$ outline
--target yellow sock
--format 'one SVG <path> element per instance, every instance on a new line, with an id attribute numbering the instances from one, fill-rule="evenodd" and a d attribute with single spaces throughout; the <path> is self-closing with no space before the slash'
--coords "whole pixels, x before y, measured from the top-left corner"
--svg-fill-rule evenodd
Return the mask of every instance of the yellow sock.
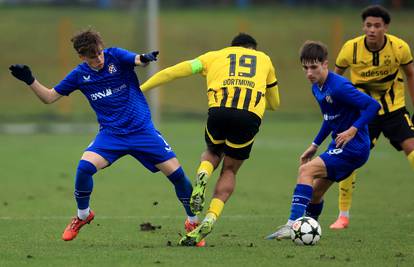
<path id="1" fill-rule="evenodd" d="M 205 172 L 209 178 L 211 175 L 214 169 L 214 167 L 211 162 L 207 161 L 202 161 L 199 166 L 199 167 L 197 171 L 197 175 L 203 172 Z"/>
<path id="2" fill-rule="evenodd" d="M 410 164 L 414 170 L 414 151 L 413 151 L 407 156 L 409 163 L 410 161 Z"/>
<path id="3" fill-rule="evenodd" d="M 217 198 L 213 198 L 211 201 L 209 208 L 206 215 L 206 219 L 210 219 L 214 221 L 219 217 L 224 207 L 224 202 L 221 200 Z"/>
<path id="4" fill-rule="evenodd" d="M 356 172 L 354 171 L 351 175 L 344 180 L 342 180 L 339 184 L 339 200 L 338 198 L 339 204 L 339 210 L 342 212 L 346 212 L 350 210 L 352 202 L 352 195 L 356 177 Z"/>

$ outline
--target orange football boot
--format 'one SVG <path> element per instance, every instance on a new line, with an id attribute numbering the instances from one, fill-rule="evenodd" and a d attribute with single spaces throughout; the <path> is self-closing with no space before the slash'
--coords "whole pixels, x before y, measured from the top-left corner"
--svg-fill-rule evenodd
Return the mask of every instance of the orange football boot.
<path id="1" fill-rule="evenodd" d="M 70 224 L 68 224 L 63 233 L 62 238 L 65 241 L 69 241 L 74 239 L 77 235 L 82 227 L 86 224 L 90 224 L 90 223 L 94 218 L 95 215 L 93 211 L 91 209 L 90 212 L 87 218 L 84 220 L 79 219 L 77 216 L 73 218 Z"/>
<path id="2" fill-rule="evenodd" d="M 188 219 L 188 217 L 185 222 L 184 228 L 185 228 L 186 233 L 188 233 L 192 231 L 197 227 L 199 226 L 199 225 L 198 221 L 197 223 L 191 223 Z M 206 243 L 204 239 L 201 240 L 201 241 L 196 244 L 196 247 L 204 247 Z"/>
<path id="3" fill-rule="evenodd" d="M 339 230 L 347 228 L 349 224 L 349 218 L 345 216 L 339 216 L 337 220 L 332 224 L 330 225 L 330 229 Z"/>

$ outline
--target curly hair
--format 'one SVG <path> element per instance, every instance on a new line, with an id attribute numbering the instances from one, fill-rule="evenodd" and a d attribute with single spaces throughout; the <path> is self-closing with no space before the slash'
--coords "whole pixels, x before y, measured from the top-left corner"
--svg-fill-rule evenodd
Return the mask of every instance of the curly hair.
<path id="1" fill-rule="evenodd" d="M 363 21 L 368 17 L 378 17 L 382 18 L 385 24 L 389 24 L 391 22 L 391 18 L 390 14 L 387 9 L 379 5 L 373 5 L 366 7 L 362 12 L 361 16 Z"/>

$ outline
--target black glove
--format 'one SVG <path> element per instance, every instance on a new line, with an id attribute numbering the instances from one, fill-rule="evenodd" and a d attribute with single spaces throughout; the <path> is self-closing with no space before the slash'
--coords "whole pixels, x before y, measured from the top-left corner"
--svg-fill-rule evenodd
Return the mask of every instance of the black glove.
<path id="1" fill-rule="evenodd" d="M 31 85 L 35 80 L 29 67 L 30 66 L 20 64 L 10 65 L 9 70 L 10 70 L 12 75 L 18 79 L 24 82 L 28 85 Z"/>
<path id="2" fill-rule="evenodd" d="M 158 53 L 159 55 L 159 51 L 152 51 L 152 52 L 145 54 L 141 54 L 140 57 L 140 61 L 143 63 L 147 63 L 151 61 L 156 61 L 157 59 Z"/>
<path id="3" fill-rule="evenodd" d="M 411 120 L 413 123 L 414 125 L 414 111 L 413 114 L 411 118 Z"/>

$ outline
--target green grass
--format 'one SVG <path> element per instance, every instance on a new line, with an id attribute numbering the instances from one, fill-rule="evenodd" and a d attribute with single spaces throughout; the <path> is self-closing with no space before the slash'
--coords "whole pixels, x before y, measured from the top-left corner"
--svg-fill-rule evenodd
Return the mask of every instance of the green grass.
<path id="1" fill-rule="evenodd" d="M 345 40 L 361 34 L 360 9 L 348 9 L 292 8 L 277 6 L 270 7 L 241 10 L 215 8 L 207 9 L 161 10 L 159 21 L 160 57 L 158 62 L 161 68 L 198 56 L 208 51 L 220 49 L 228 45 L 235 34 L 242 30 L 250 33 L 258 40 L 259 48 L 271 57 L 275 66 L 279 82 L 282 105 L 279 113 L 290 114 L 318 113 L 319 109 L 313 100 L 309 88 L 298 61 L 298 50 L 306 39 L 321 40 L 330 47 L 330 66 L 333 67 L 336 55 Z M 36 77 L 46 85 L 53 87 L 75 66 L 79 63 L 69 40 L 73 32 L 91 25 L 102 33 L 107 46 L 119 46 L 138 52 L 146 51 L 146 31 L 145 8 L 139 13 L 128 10 L 100 10 L 80 8 L 48 8 L 44 7 L 6 8 L 0 6 L 0 31 L 4 37 L 0 45 L 3 71 L 11 64 L 25 63 L 31 66 Z M 6 70 L 0 73 L 0 120 L 9 121 L 25 121 L 58 119 L 94 121 L 94 117 L 87 102 L 78 91 L 64 104 L 56 104 L 51 107 L 41 104 L 25 85 L 12 78 Z M 200 76 L 177 80 L 161 89 L 161 110 L 164 114 L 181 113 L 204 114 L 207 105 L 205 80 Z M 413 47 L 414 39 L 410 25 L 414 25 L 414 18 L 411 11 L 393 11 L 390 32 L 404 39 Z M 146 80 L 146 69 L 136 68 L 141 81 Z"/>
<path id="2" fill-rule="evenodd" d="M 0 266 L 242 266 L 411 266 L 414 261 L 414 235 L 412 199 L 412 172 L 403 154 L 395 152 L 388 143 L 381 139 L 370 160 L 359 172 L 353 206 L 351 224 L 348 230 L 335 232 L 327 228 L 337 215 L 337 186 L 333 187 L 326 197 L 326 205 L 320 220 L 323 232 L 322 240 L 315 247 L 298 247 L 291 242 L 266 241 L 263 237 L 285 222 L 289 212 L 291 195 L 295 182 L 299 155 L 308 145 L 320 124 L 316 121 L 291 121 L 275 120 L 269 117 L 265 119 L 253 150 L 251 159 L 245 163 L 239 173 L 237 186 L 214 230 L 207 240 L 207 248 L 184 248 L 175 246 L 183 227 L 184 215 L 170 184 L 161 174 L 151 174 L 130 157 L 122 158 L 111 167 L 100 172 L 94 177 L 95 185 L 91 204 L 97 215 L 93 223 L 84 227 L 76 240 L 69 242 L 60 241 L 61 233 L 75 211 L 75 204 L 72 194 L 75 169 L 82 151 L 95 136 L 91 135 L 1 135 L 0 224 Z M 176 152 L 188 175 L 193 177 L 199 157 L 203 147 L 203 122 L 171 122 L 162 125 L 161 130 Z M 138 224 L 149 222 L 163 227 L 153 232 L 141 232 Z M 211 180 L 207 195 L 211 196 L 217 173 Z"/>

